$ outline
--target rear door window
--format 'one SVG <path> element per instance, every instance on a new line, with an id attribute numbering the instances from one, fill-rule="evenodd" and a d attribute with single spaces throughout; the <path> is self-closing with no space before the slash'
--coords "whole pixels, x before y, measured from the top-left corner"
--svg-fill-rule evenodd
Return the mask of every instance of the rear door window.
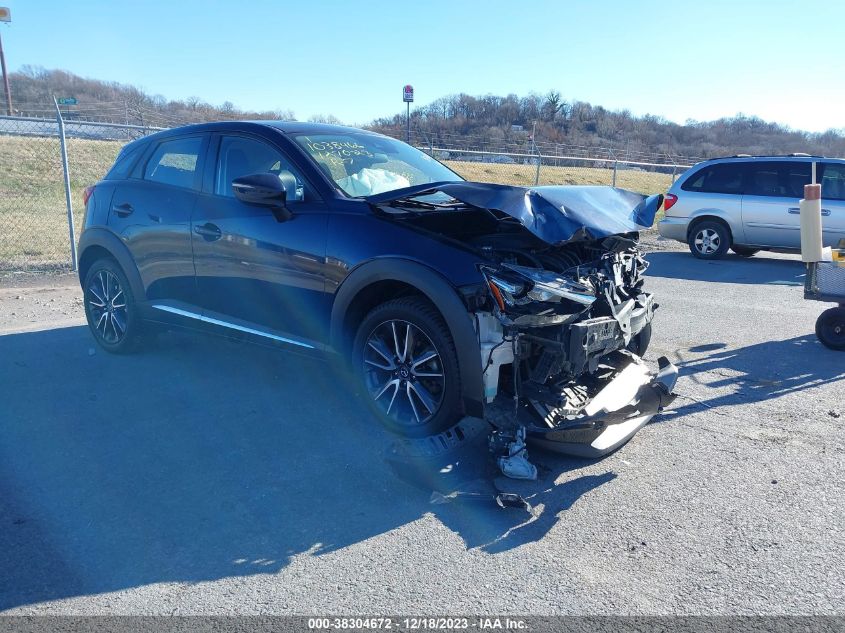
<path id="1" fill-rule="evenodd" d="M 774 197 L 799 198 L 803 197 L 803 186 L 811 182 L 811 163 L 803 161 L 761 161 L 750 163 L 745 190 L 746 195 Z"/>
<path id="2" fill-rule="evenodd" d="M 744 167 L 743 163 L 722 163 L 702 168 L 685 181 L 681 188 L 686 191 L 709 193 L 738 194 L 742 193 L 742 178 Z"/>
<path id="3" fill-rule="evenodd" d="M 203 137 L 199 136 L 193 136 L 161 142 L 148 161 L 144 173 L 144 179 L 165 184 L 186 188 L 196 188 L 197 182 L 197 169 Z"/>

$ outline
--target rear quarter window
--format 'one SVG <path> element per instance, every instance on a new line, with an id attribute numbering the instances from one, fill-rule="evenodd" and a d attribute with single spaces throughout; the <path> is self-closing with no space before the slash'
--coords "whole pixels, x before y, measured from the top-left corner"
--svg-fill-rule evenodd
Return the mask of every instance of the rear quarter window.
<path id="1" fill-rule="evenodd" d="M 126 178 L 137 160 L 141 156 L 146 146 L 144 142 L 124 147 L 119 154 L 114 164 L 105 176 L 106 180 L 122 179 Z"/>
<path id="2" fill-rule="evenodd" d="M 743 163 L 724 163 L 703 167 L 688 178 L 680 188 L 685 191 L 709 193 L 738 194 L 742 193 L 742 183 L 744 167 Z"/>

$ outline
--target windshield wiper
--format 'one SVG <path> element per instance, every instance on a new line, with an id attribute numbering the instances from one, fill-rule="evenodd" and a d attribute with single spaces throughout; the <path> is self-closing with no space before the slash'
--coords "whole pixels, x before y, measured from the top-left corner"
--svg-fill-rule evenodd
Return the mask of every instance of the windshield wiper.
<path id="1" fill-rule="evenodd" d="M 438 192 L 440 186 L 448 184 L 453 184 L 455 182 L 443 181 L 441 182 L 428 183 L 397 189 L 382 193 L 363 197 L 368 203 L 377 205 L 388 202 L 407 199 Z"/>
<path id="2" fill-rule="evenodd" d="M 422 209 L 431 210 L 436 210 L 442 207 L 443 205 L 427 202 L 413 198 L 401 198 L 391 201 L 388 206 L 398 206 L 404 208 Z"/>

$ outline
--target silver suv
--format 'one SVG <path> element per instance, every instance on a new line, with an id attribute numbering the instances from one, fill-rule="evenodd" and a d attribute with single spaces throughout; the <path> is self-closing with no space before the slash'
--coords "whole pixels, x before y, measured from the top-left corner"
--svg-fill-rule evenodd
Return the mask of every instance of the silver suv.
<path id="1" fill-rule="evenodd" d="M 762 250 L 800 251 L 799 201 L 803 196 L 803 186 L 811 182 L 812 163 L 816 163 L 816 178 L 822 185 L 823 240 L 825 246 L 836 246 L 845 236 L 845 160 L 803 155 L 784 156 L 740 156 L 707 160 L 693 166 L 677 180 L 666 195 L 664 204 L 665 218 L 657 225 L 661 236 L 687 243 L 693 255 L 702 259 L 718 259 L 730 249 L 740 256 L 749 257 Z"/>

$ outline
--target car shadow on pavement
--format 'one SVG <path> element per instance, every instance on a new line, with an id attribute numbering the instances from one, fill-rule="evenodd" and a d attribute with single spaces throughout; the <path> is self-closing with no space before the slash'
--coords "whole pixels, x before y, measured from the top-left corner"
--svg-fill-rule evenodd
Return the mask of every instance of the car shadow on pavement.
<path id="1" fill-rule="evenodd" d="M 466 545 L 497 553 L 542 538 L 577 499 L 616 475 L 577 475 L 588 461 L 545 456 L 540 460 L 542 478 L 526 491 L 537 516 L 484 504 L 431 505 L 429 491 L 416 489 L 395 477 L 382 452 L 393 440 L 351 399 L 345 378 L 324 362 L 223 339 L 164 332 L 148 351 L 128 356 L 112 356 L 98 350 L 86 327 L 70 327 L 0 337 L 0 610 L 57 599 L 119 590 L 160 582 L 200 582 L 226 577 L 278 572 L 299 557 L 320 555 L 357 544 L 433 514 L 462 538 Z"/>
<path id="2" fill-rule="evenodd" d="M 530 455 L 533 463 L 538 466 L 539 472 L 538 480 L 521 482 L 499 479 L 497 483 L 502 489 L 520 494 L 532 507 L 531 513 L 499 509 L 492 504 L 480 504 L 458 503 L 443 507 L 437 511 L 438 518 L 447 526 L 461 536 L 468 548 L 478 548 L 489 553 L 500 553 L 542 539 L 557 523 L 566 511 L 582 496 L 617 477 L 616 473 L 610 471 L 600 474 L 576 474 L 579 470 L 594 464 L 596 460 L 578 459 L 552 455 L 538 450 L 533 450 Z"/>
<path id="3" fill-rule="evenodd" d="M 680 396 L 672 408 L 672 412 L 659 417 L 654 421 L 664 421 L 705 408 L 714 409 L 769 400 L 839 381 L 845 381 L 845 365 L 842 353 L 827 349 L 812 334 L 783 340 L 765 342 L 733 349 L 723 344 L 704 345 L 678 350 L 673 361 L 678 366 L 681 376 L 713 391 L 714 395 L 706 399 L 692 399 L 684 395 L 682 384 L 678 389 Z"/>
<path id="4" fill-rule="evenodd" d="M 685 252 L 664 251 L 649 253 L 646 258 L 650 264 L 646 274 L 653 277 L 725 283 L 803 286 L 806 268 L 796 255 L 788 259 L 769 256 L 762 254 L 746 259 L 730 253 L 722 259 L 709 261 L 700 260 Z"/>

